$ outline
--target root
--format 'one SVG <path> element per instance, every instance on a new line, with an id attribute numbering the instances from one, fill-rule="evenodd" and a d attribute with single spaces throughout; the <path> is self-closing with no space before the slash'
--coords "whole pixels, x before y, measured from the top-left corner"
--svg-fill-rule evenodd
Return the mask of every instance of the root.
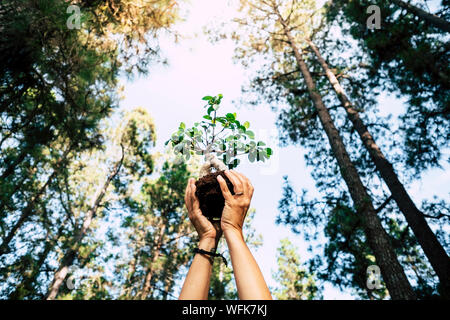
<path id="1" fill-rule="evenodd" d="M 226 165 L 220 160 L 217 158 L 215 154 L 209 154 L 205 157 L 206 161 L 201 167 L 199 175 L 199 179 L 211 173 L 213 168 L 219 171 L 227 170 L 228 169 Z"/>

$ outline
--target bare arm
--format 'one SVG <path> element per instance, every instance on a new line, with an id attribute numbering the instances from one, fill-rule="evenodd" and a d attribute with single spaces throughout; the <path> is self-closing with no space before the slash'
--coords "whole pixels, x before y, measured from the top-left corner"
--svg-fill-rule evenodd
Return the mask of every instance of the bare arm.
<path id="1" fill-rule="evenodd" d="M 221 227 L 228 245 L 233 267 L 239 298 L 245 300 L 270 300 L 272 297 L 258 265 L 245 242 L 242 231 L 243 224 L 253 193 L 253 187 L 248 179 L 243 175 L 232 170 L 224 172 L 232 183 L 234 188 L 235 195 L 231 194 L 224 179 L 218 175 L 218 179 L 225 201 L 225 206 L 222 214 Z"/>
<path id="2" fill-rule="evenodd" d="M 202 254 L 196 254 L 191 265 L 182 288 L 179 298 L 181 300 L 204 300 L 208 298 L 209 287 L 210 283 L 210 278 L 212 270 L 212 258 Z M 190 179 L 186 191 L 185 200 L 189 215 L 189 218 L 197 231 L 200 239 L 198 248 L 209 251 L 217 247 L 218 240 L 220 239 L 221 233 L 220 229 L 216 227 L 202 215 L 199 205 L 198 200 L 195 195 L 195 186 L 194 179 Z"/>
<path id="3" fill-rule="evenodd" d="M 211 258 L 206 256 L 202 254 L 196 254 L 191 265 L 187 275 L 179 297 L 180 300 L 208 300 L 208 295 L 210 282 L 210 278 L 212 270 L 212 263 Z M 208 241 L 200 241 L 199 248 L 208 251 L 215 247 L 214 239 Z"/>

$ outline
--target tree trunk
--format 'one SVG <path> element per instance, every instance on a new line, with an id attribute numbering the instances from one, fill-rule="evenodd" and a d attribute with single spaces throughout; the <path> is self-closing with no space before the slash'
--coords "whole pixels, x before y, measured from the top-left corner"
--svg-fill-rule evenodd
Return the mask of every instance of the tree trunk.
<path id="1" fill-rule="evenodd" d="M 277 8 L 275 8 L 284 32 L 293 51 L 301 72 L 305 80 L 310 95 L 318 114 L 319 118 L 326 133 L 331 147 L 340 169 L 342 176 L 346 183 L 353 201 L 358 212 L 362 215 L 363 224 L 368 242 L 375 255 L 377 263 L 381 269 L 382 275 L 390 294 L 393 299 L 406 299 L 404 300 L 416 299 L 416 296 L 396 256 L 388 235 L 383 228 L 380 220 L 376 213 L 371 200 L 347 152 L 337 129 L 334 124 L 330 114 L 324 104 L 306 64 L 305 63 L 287 26 Z"/>
<path id="2" fill-rule="evenodd" d="M 16 223 L 11 229 L 9 233 L 3 238 L 3 242 L 0 246 L 0 256 L 9 252 L 9 244 L 15 235 L 17 231 L 30 216 L 33 212 L 37 201 L 45 192 L 48 186 L 62 167 L 62 163 L 66 160 L 67 156 L 72 149 L 70 146 L 64 153 L 62 157 L 57 161 L 56 167 L 43 186 L 39 190 L 24 209 L 19 219 Z"/>
<path id="3" fill-rule="evenodd" d="M 8 299 L 15 300 L 23 300 L 29 294 L 33 292 L 33 286 L 36 282 L 41 270 L 42 266 L 47 258 L 50 252 L 53 247 L 53 241 L 47 240 L 44 246 L 44 250 L 39 254 L 39 258 L 36 263 L 34 266 L 33 264 L 31 274 L 23 279 L 20 284 L 16 286 L 15 290 L 9 295 Z M 56 234 L 60 235 L 63 228 L 60 228 Z"/>
<path id="4" fill-rule="evenodd" d="M 27 297 L 27 295 L 35 290 L 33 287 L 36 282 L 39 275 L 41 271 L 41 269 L 51 250 L 55 245 L 65 228 L 66 223 L 70 220 L 67 216 L 66 218 L 60 225 L 55 235 L 50 239 L 47 238 L 44 246 L 44 250 L 39 254 L 39 258 L 32 270 L 31 274 L 23 279 L 21 283 L 17 285 L 15 291 L 9 295 L 9 299 L 18 300 L 22 300 Z"/>
<path id="5" fill-rule="evenodd" d="M 166 219 L 163 219 L 161 228 L 156 242 L 154 246 L 152 259 L 147 269 L 143 287 L 139 295 L 140 300 L 145 300 L 149 294 L 150 293 L 151 285 L 151 281 L 154 273 L 154 269 L 152 267 L 153 265 L 156 261 L 160 254 L 160 250 L 162 245 L 164 234 L 166 230 L 167 225 L 167 221 L 163 221 Z"/>
<path id="6" fill-rule="evenodd" d="M 201 166 L 199 174 L 199 178 L 201 178 L 211 173 L 211 169 L 214 168 L 218 171 L 222 171 L 228 169 L 226 165 L 220 160 L 217 157 L 214 153 L 210 153 L 208 149 L 206 152 L 205 159 L 205 163 Z"/>
<path id="7" fill-rule="evenodd" d="M 28 155 L 29 151 L 27 148 L 24 148 L 20 154 L 17 157 L 5 170 L 0 177 L 0 180 L 4 181 L 4 180 L 12 174 L 16 168 L 25 158 Z"/>
<path id="8" fill-rule="evenodd" d="M 408 224 L 413 231 L 437 275 L 445 292 L 450 293 L 450 259 L 425 219 L 424 214 L 417 208 L 395 172 L 392 165 L 386 158 L 374 140 L 368 129 L 351 103 L 333 72 L 330 69 L 328 65 L 321 55 L 319 50 L 315 44 L 311 41 L 307 40 L 309 45 L 316 55 L 318 60 L 326 74 L 348 116 L 363 142 L 378 170 L 381 176 L 390 190 L 393 198 L 404 215 Z"/>
<path id="9" fill-rule="evenodd" d="M 86 234 L 102 200 L 112 180 L 118 173 L 123 161 L 124 155 L 122 149 L 122 157 L 115 165 L 111 173 L 105 182 L 93 205 L 88 211 L 84 219 L 82 228 L 75 237 L 72 245 L 65 254 L 61 261 L 60 265 L 55 274 L 46 297 L 47 300 L 55 300 L 61 285 L 67 275 L 69 267 L 72 265 L 78 253 L 82 240 Z"/>
<path id="10" fill-rule="evenodd" d="M 391 0 L 400 7 L 406 10 L 420 18 L 428 23 L 428 24 L 440 29 L 446 32 L 450 32 L 450 22 L 449 22 L 442 18 L 436 15 L 432 14 L 429 13 L 417 7 L 405 2 L 401 0 Z"/>
<path id="11" fill-rule="evenodd" d="M 174 297 L 170 292 L 172 289 L 174 283 L 173 276 L 177 271 L 180 267 L 178 259 L 180 253 L 179 246 L 181 237 L 178 236 L 175 243 L 172 247 L 169 253 L 170 259 L 167 259 L 164 265 L 163 270 L 163 277 L 164 289 L 162 297 L 163 300 L 167 300 L 168 296 Z M 178 230 L 179 235 L 183 230 Z"/>

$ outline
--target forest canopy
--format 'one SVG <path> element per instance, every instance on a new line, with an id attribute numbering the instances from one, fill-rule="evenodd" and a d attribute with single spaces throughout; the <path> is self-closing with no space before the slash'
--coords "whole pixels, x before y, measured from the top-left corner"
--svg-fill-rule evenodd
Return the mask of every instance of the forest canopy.
<path id="1" fill-rule="evenodd" d="M 265 250 L 261 225 L 270 225 L 273 230 L 291 230 L 275 246 L 272 295 L 280 300 L 323 299 L 327 284 L 358 299 L 450 299 L 449 190 L 444 190 L 446 197 L 419 198 L 411 186 L 419 184 L 435 169 L 448 179 L 450 128 L 450 4 L 449 0 L 417 1 L 395 0 L 322 1 L 308 0 L 230 0 L 225 6 L 233 9 L 231 15 L 215 18 L 213 23 L 203 26 L 204 46 L 220 46 L 224 40 L 233 44 L 233 61 L 247 73 L 238 101 L 226 102 L 250 112 L 256 119 L 240 123 L 229 109 L 217 121 L 230 124 L 253 141 L 259 117 L 274 116 L 279 135 L 279 158 L 287 154 L 287 146 L 295 146 L 298 154 L 288 176 L 276 176 L 281 185 L 275 218 L 257 215 L 266 208 L 254 205 L 247 216 L 244 234 L 251 251 Z M 0 4 L 0 299 L 124 299 L 176 299 L 198 237 L 190 222 L 184 201 L 188 178 L 197 178 L 203 155 L 173 156 L 177 142 L 160 148 L 159 132 L 171 137 L 173 129 L 152 116 L 160 108 L 148 94 L 141 105 L 124 107 L 125 85 L 142 79 L 162 77 L 159 67 L 170 75 L 171 65 L 164 54 L 169 42 L 188 49 L 189 31 L 184 31 L 183 23 L 197 24 L 189 16 L 192 2 L 171 0 L 2 0 Z M 238 299 L 232 268 L 215 261 L 211 278 L 210 299 Z M 170 110 L 184 133 L 188 129 L 176 112 L 183 108 L 193 113 L 208 111 L 202 123 L 216 124 L 214 103 L 203 111 L 202 103 L 216 100 L 201 88 L 196 89 L 198 105 L 182 105 Z M 254 141 L 242 147 L 250 160 L 274 161 L 272 148 Z M 310 175 L 315 184 L 309 189 L 296 187 L 295 178 Z M 380 111 L 391 108 L 385 95 L 395 96 L 403 110 L 390 110 L 398 117 Z M 307 255 L 300 254 L 298 243 L 310 248 Z M 246 164 L 234 159 L 231 167 L 246 168 Z M 373 281 L 368 270 L 379 270 L 378 278 Z M 188 130 L 200 134 L 201 122 Z M 214 79 L 214 69 L 202 77 Z M 223 241 L 217 250 L 226 251 Z M 443 190 L 430 190 L 441 195 Z"/>

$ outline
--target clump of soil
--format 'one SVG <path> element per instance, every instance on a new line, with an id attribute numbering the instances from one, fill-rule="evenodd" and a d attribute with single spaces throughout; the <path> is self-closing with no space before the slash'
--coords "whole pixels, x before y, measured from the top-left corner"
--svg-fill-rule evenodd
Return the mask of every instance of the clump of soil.
<path id="1" fill-rule="evenodd" d="M 217 172 L 211 173 L 201 178 L 195 182 L 196 188 L 195 194 L 199 201 L 200 207 L 202 214 L 210 220 L 220 220 L 222 213 L 225 201 L 221 191 L 220 186 L 217 180 L 217 176 L 220 175 L 224 178 L 231 193 L 234 195 L 234 189 L 232 183 L 224 173 L 224 171 L 219 171 Z"/>

